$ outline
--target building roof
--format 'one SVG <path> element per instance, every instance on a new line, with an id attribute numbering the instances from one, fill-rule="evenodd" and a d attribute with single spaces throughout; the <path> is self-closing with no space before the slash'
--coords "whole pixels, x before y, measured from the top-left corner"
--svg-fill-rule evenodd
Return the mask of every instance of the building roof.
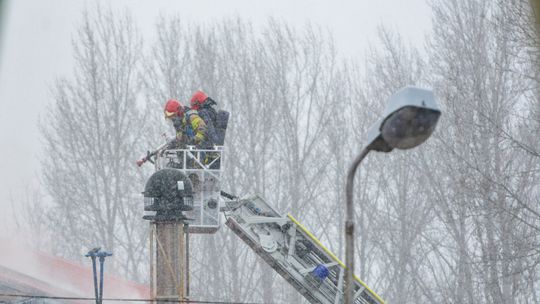
<path id="1" fill-rule="evenodd" d="M 93 273 L 90 259 L 83 265 L 74 262 L 23 246 L 15 242 L 1 239 L 2 247 L 0 254 L 0 294 L 25 294 L 70 297 L 94 297 Z M 110 298 L 149 299 L 150 290 L 148 286 L 140 284 L 107 274 L 107 263 L 105 263 L 104 285 L 103 298 Z M 19 302 L 22 298 L 0 296 L 0 302 Z M 99 261 L 97 264 L 99 273 Z M 88 303 L 87 300 L 81 303 Z"/>

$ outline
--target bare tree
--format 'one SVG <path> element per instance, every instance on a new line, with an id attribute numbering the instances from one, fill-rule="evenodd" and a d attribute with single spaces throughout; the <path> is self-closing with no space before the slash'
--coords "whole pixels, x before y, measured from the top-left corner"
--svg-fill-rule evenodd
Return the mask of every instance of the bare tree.
<path id="1" fill-rule="evenodd" d="M 49 245 L 51 241 L 51 235 L 48 230 L 47 226 L 48 222 L 47 213 L 42 211 L 47 204 L 44 193 L 38 187 L 34 186 L 29 183 L 24 183 L 21 193 L 10 193 L 10 197 L 13 213 L 13 218 L 16 228 L 11 234 L 24 241 L 29 245 L 40 250 L 51 250 Z"/>
<path id="2" fill-rule="evenodd" d="M 512 41 L 514 33 L 508 30 L 503 7 L 490 3 L 478 1 L 438 1 L 433 4 L 434 14 L 434 35 L 430 46 L 435 88 L 446 110 L 441 124 L 435 152 L 441 158 L 435 161 L 438 167 L 429 179 L 438 209 L 437 214 L 446 233 L 451 237 L 439 244 L 438 265 L 433 271 L 446 274 L 447 279 L 438 278 L 440 296 L 452 299 L 451 302 L 496 303 L 514 303 L 531 297 L 530 292 L 519 287 L 525 282 L 525 277 L 520 274 L 531 265 L 529 257 L 535 250 L 517 240 L 526 239 L 535 243 L 539 241 L 531 236 L 530 226 L 523 222 L 532 205 L 522 197 L 518 197 L 511 193 L 525 193 L 533 184 L 536 177 L 523 167 L 536 166 L 535 162 L 521 153 L 504 134 L 503 130 L 512 130 L 525 89 L 522 85 L 523 78 L 511 69 L 517 66 L 517 44 Z"/>
<path id="3" fill-rule="evenodd" d="M 51 230 L 57 253 L 76 259 L 82 259 L 85 249 L 98 245 L 115 252 L 114 265 L 115 271 L 136 279 L 143 279 L 139 276 L 144 269 L 141 264 L 145 257 L 146 233 L 144 226 L 134 219 L 140 217 L 142 211 L 137 198 L 144 181 L 133 164 L 138 140 L 137 134 L 142 127 L 143 117 L 137 105 L 139 92 L 137 76 L 141 47 L 141 40 L 129 15 L 125 14 L 120 18 L 115 17 L 112 11 L 99 8 L 93 14 L 85 12 L 79 29 L 73 43 L 76 64 L 74 79 L 59 79 L 53 88 L 55 102 L 51 106 L 41 125 L 45 148 L 45 153 L 42 160 L 44 183 L 54 203 L 49 212 Z"/>

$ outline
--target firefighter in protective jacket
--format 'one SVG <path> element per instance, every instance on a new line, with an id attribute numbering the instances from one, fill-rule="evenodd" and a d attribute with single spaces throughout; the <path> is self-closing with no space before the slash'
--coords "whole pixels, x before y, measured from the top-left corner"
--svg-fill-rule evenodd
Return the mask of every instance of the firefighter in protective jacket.
<path id="1" fill-rule="evenodd" d="M 176 139 L 180 144 L 201 146 L 206 140 L 206 136 L 207 128 L 205 123 L 198 114 L 196 110 L 192 110 L 183 106 L 179 101 L 172 99 L 167 101 L 164 108 L 165 118 L 171 120 L 176 131 Z"/>
<path id="2" fill-rule="evenodd" d="M 200 116 L 206 124 L 207 128 L 207 137 L 209 146 L 215 145 L 219 145 L 219 137 L 216 127 L 217 115 L 216 110 L 212 107 L 216 105 L 216 103 L 213 99 L 209 98 L 204 92 L 200 90 L 194 93 L 190 101 L 190 105 L 192 110 L 197 110 Z"/>

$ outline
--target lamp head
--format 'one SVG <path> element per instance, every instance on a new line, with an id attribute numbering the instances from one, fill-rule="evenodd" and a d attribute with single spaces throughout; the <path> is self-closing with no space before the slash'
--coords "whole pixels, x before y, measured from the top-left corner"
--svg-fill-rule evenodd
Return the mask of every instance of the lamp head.
<path id="1" fill-rule="evenodd" d="M 440 116 L 441 112 L 437 105 L 432 91 L 410 86 L 408 86 L 395 93 L 390 99 L 384 112 L 384 116 L 371 127 L 368 136 L 368 148 L 378 151 L 385 152 L 390 152 L 393 148 L 404 149 L 410 149 L 424 142 L 433 132 Z"/>

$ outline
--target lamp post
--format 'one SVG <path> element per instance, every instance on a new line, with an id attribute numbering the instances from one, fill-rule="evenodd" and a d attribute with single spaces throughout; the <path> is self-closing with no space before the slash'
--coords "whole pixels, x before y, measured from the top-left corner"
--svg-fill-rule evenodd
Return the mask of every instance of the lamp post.
<path id="1" fill-rule="evenodd" d="M 95 247 L 88 252 L 85 256 L 91 258 L 93 267 L 93 276 L 94 284 L 95 298 L 96 304 L 102 304 L 103 292 L 103 282 L 104 266 L 105 258 L 108 256 L 112 256 L 111 252 L 102 251 L 100 247 Z M 100 266 L 100 278 L 99 287 L 98 289 L 97 281 L 96 258 L 99 258 Z"/>
<path id="2" fill-rule="evenodd" d="M 345 304 L 350 304 L 354 303 L 353 294 L 354 250 L 354 217 L 353 190 L 355 173 L 360 163 L 370 151 L 389 152 L 395 148 L 402 149 L 410 149 L 424 142 L 433 132 L 441 112 L 437 105 L 432 91 L 415 87 L 409 86 L 398 90 L 389 100 L 382 119 L 378 120 L 368 131 L 368 142 L 359 155 L 355 158 L 348 171 L 346 186 L 346 198 L 345 247 L 346 261 L 345 294 Z"/>

